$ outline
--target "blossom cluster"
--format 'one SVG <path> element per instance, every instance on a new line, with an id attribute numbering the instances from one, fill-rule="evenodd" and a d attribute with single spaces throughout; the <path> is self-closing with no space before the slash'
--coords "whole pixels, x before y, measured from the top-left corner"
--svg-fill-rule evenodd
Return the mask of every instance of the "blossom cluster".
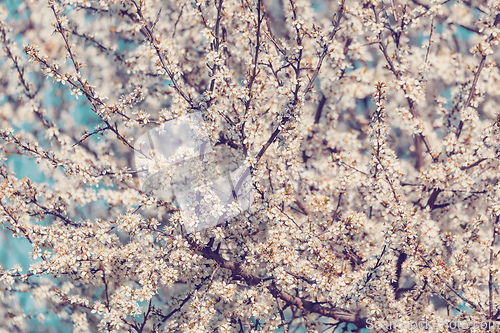
<path id="1" fill-rule="evenodd" d="M 497 324 L 500 319 L 499 273 L 500 193 L 500 58 L 500 2 L 496 0 L 459 1 L 439 0 L 342 0 L 338 1 L 220 0 L 195 1 L 130 0 L 35 0 L 0 8 L 0 218 L 4 239 L 16 239 L 29 247 L 28 265 L 4 263 L 0 270 L 0 329 L 17 332 L 49 330 L 55 316 L 59 325 L 77 332 L 289 332 L 299 328 L 315 332 L 370 328 L 384 333 L 384 326 L 371 323 L 457 322 Z M 196 117 L 203 123 L 203 143 L 225 156 L 231 151 L 242 166 L 216 172 L 237 171 L 230 188 L 201 185 L 184 197 L 171 189 L 182 180 L 214 179 L 204 158 L 184 164 L 179 159 L 194 156 L 190 146 L 175 156 L 147 150 L 147 137 L 158 130 L 154 148 L 159 152 L 179 137 L 168 130 L 176 120 Z M 238 187 L 253 195 L 243 204 Z M 470 332 L 484 332 L 482 325 L 469 325 Z M 30 297 L 32 306 L 22 305 L 21 294 Z M 451 331 L 450 325 L 440 325 L 439 332 Z"/>

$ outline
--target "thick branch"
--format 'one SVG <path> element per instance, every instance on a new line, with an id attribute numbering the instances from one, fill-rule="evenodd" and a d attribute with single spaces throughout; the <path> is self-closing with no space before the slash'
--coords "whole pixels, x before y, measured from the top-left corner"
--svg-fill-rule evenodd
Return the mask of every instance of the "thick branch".
<path id="1" fill-rule="evenodd" d="M 351 323 L 357 326 L 357 328 L 365 328 L 367 325 L 367 318 L 361 317 L 359 311 L 347 310 L 333 307 L 331 308 L 316 302 L 312 302 L 300 297 L 294 296 L 286 292 L 279 289 L 273 281 L 267 288 L 267 289 L 275 298 L 280 299 L 289 305 L 295 306 L 305 311 L 318 314 L 322 316 L 331 318 L 341 322 Z M 219 254 L 211 250 L 211 244 L 204 247 L 197 246 L 193 241 L 188 240 L 192 246 L 206 258 L 214 261 L 221 267 L 230 270 L 233 276 L 237 276 L 241 278 L 250 286 L 254 286 L 264 282 L 266 279 L 260 278 L 248 273 L 241 268 L 239 264 L 225 259 Z"/>

